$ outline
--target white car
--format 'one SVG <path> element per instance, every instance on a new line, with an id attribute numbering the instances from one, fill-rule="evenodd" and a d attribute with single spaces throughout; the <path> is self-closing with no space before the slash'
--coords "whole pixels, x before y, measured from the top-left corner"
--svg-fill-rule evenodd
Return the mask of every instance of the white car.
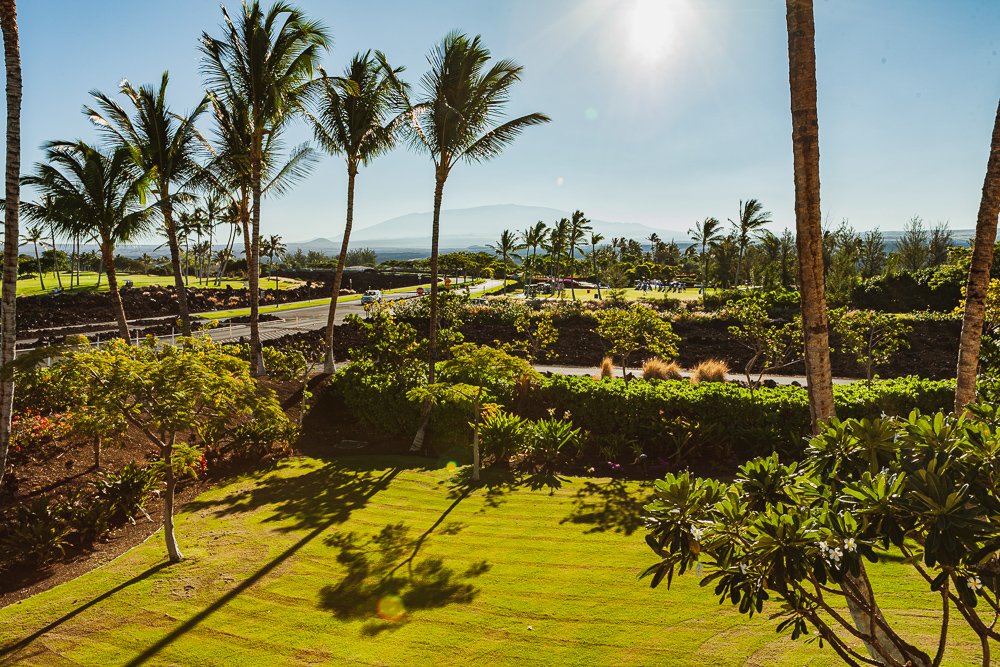
<path id="1" fill-rule="evenodd" d="M 367 290 L 363 295 L 360 302 L 364 305 L 365 304 L 380 303 L 383 299 L 382 292 L 379 290 Z"/>

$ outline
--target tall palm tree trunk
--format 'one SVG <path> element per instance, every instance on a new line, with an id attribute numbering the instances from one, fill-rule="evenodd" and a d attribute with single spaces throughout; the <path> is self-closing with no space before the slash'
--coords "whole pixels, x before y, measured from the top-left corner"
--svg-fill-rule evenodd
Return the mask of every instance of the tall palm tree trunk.
<path id="1" fill-rule="evenodd" d="M 576 300 L 575 291 L 575 272 L 574 268 L 575 262 L 575 245 L 571 244 L 569 250 L 569 275 L 571 290 L 571 299 L 575 301 Z"/>
<path id="2" fill-rule="evenodd" d="M 182 271 L 180 252 L 176 228 L 174 224 L 172 205 L 168 199 L 169 195 L 167 188 L 164 184 L 160 184 L 160 193 L 164 200 L 162 210 L 170 255 L 175 287 L 177 295 L 178 314 L 181 321 L 181 329 L 182 335 L 187 336 L 191 333 L 187 299 L 185 278 Z"/>
<path id="3" fill-rule="evenodd" d="M 815 48 L 815 30 L 812 0 L 786 0 L 794 175 L 799 284 L 805 343 L 805 366 L 813 433 L 818 432 L 824 421 L 835 416 L 829 346 L 829 327 L 825 297 L 820 198 L 818 118 Z M 868 634 L 872 628 L 866 648 L 875 660 L 917 665 L 930 665 L 927 655 L 902 642 L 897 642 L 873 621 L 883 616 L 875 600 L 866 572 L 862 569 L 858 576 L 847 574 L 845 584 L 855 589 L 864 600 L 863 606 L 849 595 L 845 600 L 858 631 Z"/>
<path id="4" fill-rule="evenodd" d="M 436 179 L 434 199 L 431 246 L 430 267 L 431 276 L 430 299 L 429 352 L 428 384 L 433 384 L 435 380 L 435 365 L 437 358 L 437 339 L 439 310 L 438 305 L 438 251 L 441 207 L 443 196 L 443 189 L 446 177 L 440 169 Z"/>
<path id="5" fill-rule="evenodd" d="M 829 348 L 829 324 L 826 310 L 820 200 L 818 118 L 814 39 L 815 35 L 812 0 L 786 0 L 789 46 L 790 82 L 797 245 L 799 261 L 799 276 L 805 344 L 805 363 L 813 431 L 817 432 L 822 422 L 835 415 Z"/>
<path id="6" fill-rule="evenodd" d="M 43 274 L 40 256 L 38 252 L 38 248 L 37 241 L 33 242 L 34 253 L 36 260 L 36 265 L 38 270 L 40 283 L 40 290 L 45 291 L 45 287 Z"/>
<path id="7" fill-rule="evenodd" d="M 58 253 L 56 246 L 56 239 L 54 227 L 50 227 L 51 239 L 51 245 L 53 253 L 53 267 L 57 281 L 58 286 L 61 291 L 63 288 L 63 284 L 61 278 L 61 273 L 59 268 Z"/>
<path id="8" fill-rule="evenodd" d="M 955 403 L 955 410 L 959 411 L 976 399 L 976 379 L 985 314 L 985 304 L 997 233 L 997 221 L 1000 214 L 1000 105 L 998 105 L 977 224 L 970 269 L 966 290 L 966 298 L 958 361 Z"/>
<path id="9" fill-rule="evenodd" d="M 15 0 L 1 0 L 0 5 L 0 26 L 2 30 L 6 73 L 6 103 L 7 107 L 4 228 L 7 241 L 4 245 L 2 277 L 2 295 L 0 299 L 0 366 L 5 367 L 14 360 L 16 343 L 16 291 L 19 229 L 20 125 L 22 90 L 21 65 Z M 5 374 L 0 381 L 0 484 L 3 481 L 10 441 L 14 390 L 14 382 L 10 375 Z"/>
<path id="10" fill-rule="evenodd" d="M 326 354 L 324 372 L 328 374 L 335 372 L 335 360 L 334 345 L 336 309 L 349 247 L 349 242 L 353 224 L 353 213 L 355 182 L 357 171 L 357 166 L 348 164 L 348 171 L 347 208 L 344 234 L 333 281 L 326 333 Z"/>
<path id="11" fill-rule="evenodd" d="M 101 252 L 105 263 L 109 288 L 116 319 L 119 329 L 120 336 L 126 341 L 130 341 L 130 334 L 122 300 L 118 285 L 117 274 L 113 259 L 114 257 L 114 247 L 109 238 L 103 238 L 101 245 Z"/>
<path id="12" fill-rule="evenodd" d="M 252 163 L 252 213 L 251 230 L 252 238 L 246 243 L 249 250 L 248 255 L 248 274 L 250 305 L 250 327 L 251 333 L 250 346 L 251 356 L 250 361 L 252 377 L 262 377 L 267 372 L 264 366 L 259 327 L 259 261 L 260 239 L 261 171 L 261 162 L 259 150 Z"/>

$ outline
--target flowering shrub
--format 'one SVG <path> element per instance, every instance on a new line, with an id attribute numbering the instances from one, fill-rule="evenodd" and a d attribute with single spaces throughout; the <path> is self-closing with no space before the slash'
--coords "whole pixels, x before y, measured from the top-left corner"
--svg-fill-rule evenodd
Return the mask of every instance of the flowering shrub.
<path id="1" fill-rule="evenodd" d="M 14 452 L 19 452 L 52 442 L 66 436 L 70 431 L 70 421 L 66 414 L 58 413 L 47 416 L 40 414 L 38 410 L 29 408 L 12 416 L 11 429 L 11 447 Z"/>
<path id="2" fill-rule="evenodd" d="M 762 612 L 764 601 L 775 598 L 782 603 L 771 616 L 780 631 L 830 645 L 847 664 L 940 665 L 947 645 L 950 617 L 980 637 L 984 664 L 991 664 L 990 652 L 1000 640 L 996 627 L 1000 614 L 1000 500 L 995 479 L 1000 465 L 1000 412 L 994 404 L 980 404 L 964 415 L 911 413 L 908 418 L 833 419 L 810 441 L 802 464 L 780 464 L 777 454 L 742 465 L 732 483 L 693 477 L 689 473 L 669 474 L 656 483 L 653 502 L 646 506 L 649 532 L 645 541 L 659 559 L 642 574 L 655 586 L 691 569 L 704 574 L 703 585 L 712 583 L 721 603 L 729 602 L 749 616 Z M 900 557 L 925 584 L 929 595 L 942 606 L 935 641 L 933 658 L 883 615 L 878 604 L 877 569 L 866 570 L 865 563 Z"/>

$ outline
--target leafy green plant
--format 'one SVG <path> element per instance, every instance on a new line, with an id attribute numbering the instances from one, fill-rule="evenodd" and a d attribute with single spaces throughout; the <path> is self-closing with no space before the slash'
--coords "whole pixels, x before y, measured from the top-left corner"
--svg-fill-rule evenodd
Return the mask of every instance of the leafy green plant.
<path id="1" fill-rule="evenodd" d="M 549 473 L 553 472 L 562 464 L 579 453 L 583 441 L 582 430 L 571 423 L 567 414 L 562 420 L 553 416 L 533 422 L 530 427 L 529 446 L 526 453 L 531 463 L 535 465 L 537 470 Z"/>
<path id="2" fill-rule="evenodd" d="M 69 509 L 63 501 L 46 498 L 38 498 L 29 502 L 16 505 L 0 523 L 0 564 L 32 563 L 39 567 L 46 565 L 63 556 L 69 543 L 70 528 L 69 521 Z"/>
<path id="3" fill-rule="evenodd" d="M 530 424 L 518 415 L 499 409 L 491 412 L 484 417 L 480 424 L 480 440 L 484 457 L 492 457 L 495 462 L 508 462 L 511 456 L 525 448 L 530 428 Z"/>

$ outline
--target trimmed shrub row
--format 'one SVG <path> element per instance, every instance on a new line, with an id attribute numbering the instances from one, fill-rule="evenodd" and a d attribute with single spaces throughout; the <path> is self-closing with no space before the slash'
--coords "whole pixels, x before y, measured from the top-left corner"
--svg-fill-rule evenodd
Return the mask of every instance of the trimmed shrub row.
<path id="1" fill-rule="evenodd" d="M 694 385 L 686 381 L 625 381 L 621 379 L 594 380 L 588 377 L 556 375 L 546 379 L 530 403 L 538 414 L 547 409 L 570 413 L 574 424 L 588 431 L 597 442 L 609 438 L 635 442 L 647 449 L 678 435 L 671 430 L 677 419 L 682 418 L 692 425 L 691 437 L 715 449 L 715 454 L 744 460 L 777 451 L 785 458 L 799 459 L 810 424 L 807 390 L 796 386 L 763 387 L 754 391 L 733 383 L 705 383 Z M 914 409 L 929 412 L 949 409 L 953 401 L 955 381 L 906 378 L 834 386 L 837 416 L 861 418 L 881 415 L 905 415 Z"/>

